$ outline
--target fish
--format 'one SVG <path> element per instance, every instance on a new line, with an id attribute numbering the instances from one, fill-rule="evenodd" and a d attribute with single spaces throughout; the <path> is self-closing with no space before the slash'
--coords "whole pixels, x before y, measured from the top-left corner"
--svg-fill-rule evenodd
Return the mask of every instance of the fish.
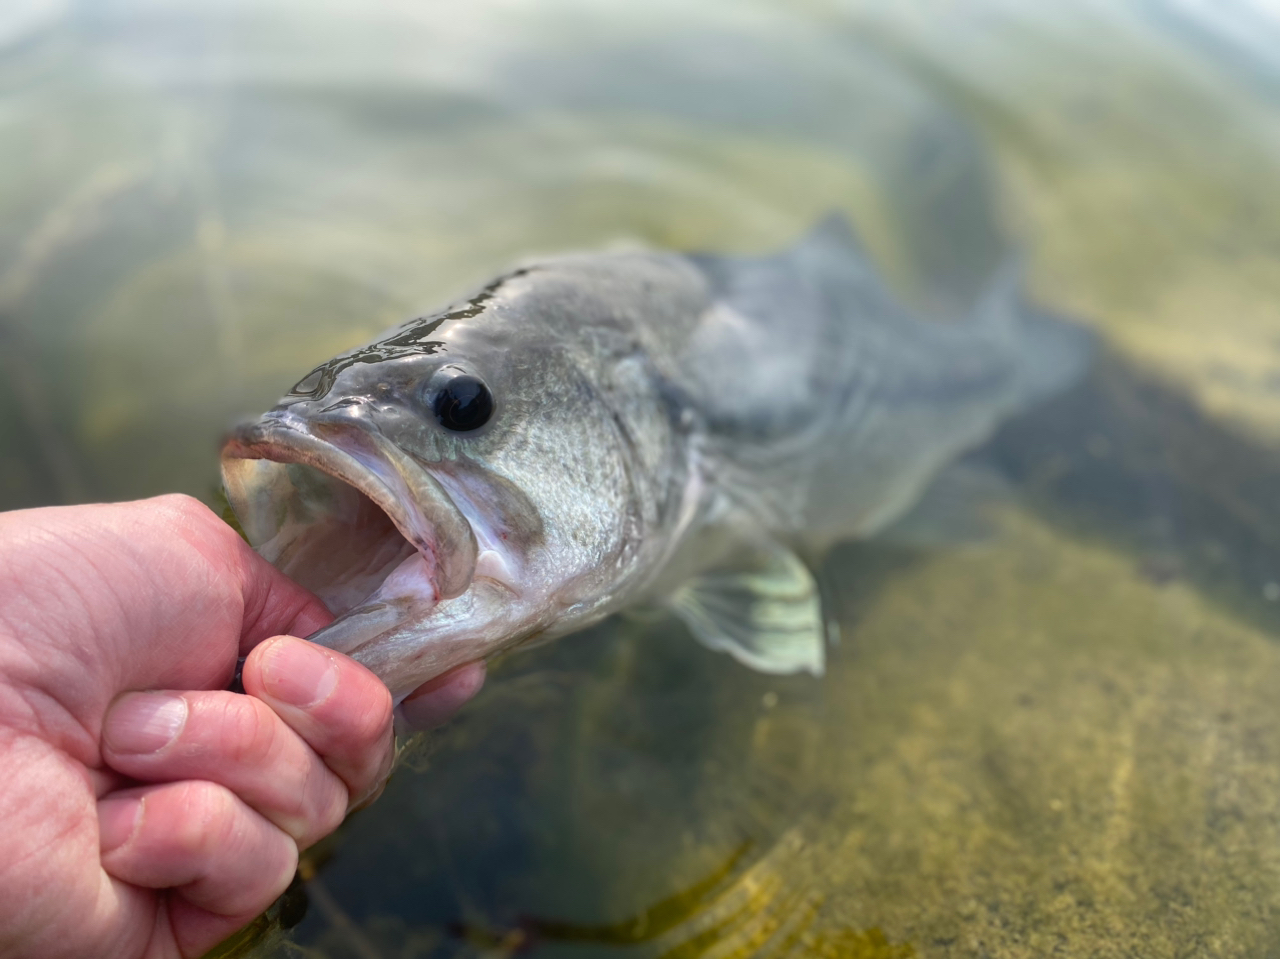
<path id="1" fill-rule="evenodd" d="M 766 674 L 824 673 L 829 633 L 814 565 L 835 543 L 876 535 L 908 511 L 944 467 L 991 436 L 1002 422 L 1070 386 L 1088 365 L 1090 339 L 1082 327 L 1027 305 L 1017 260 L 997 271 L 964 316 L 932 320 L 913 313 L 891 291 L 845 217 L 832 214 L 783 251 L 751 257 L 636 249 L 566 254 L 525 261 L 446 309 L 414 318 L 308 372 L 272 410 L 233 429 L 220 454 L 224 492 L 247 539 L 269 561 L 321 598 L 337 618 L 310 639 L 361 661 L 385 682 L 398 702 L 419 685 L 460 665 L 572 633 L 632 606 L 659 605 L 673 612 L 699 642 Z"/>

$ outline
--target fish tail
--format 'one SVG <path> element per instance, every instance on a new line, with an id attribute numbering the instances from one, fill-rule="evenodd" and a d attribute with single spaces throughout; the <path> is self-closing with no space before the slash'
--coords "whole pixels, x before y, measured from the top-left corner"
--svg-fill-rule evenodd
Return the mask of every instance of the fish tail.
<path id="1" fill-rule="evenodd" d="M 1026 409 L 1069 389 L 1085 376 L 1095 352 L 1095 335 L 1086 326 L 1030 302 L 1024 291 L 1025 255 L 1016 255 L 1008 258 L 995 273 L 976 311 L 975 323 L 1014 358 L 1016 372 L 1013 404 L 1016 409 Z"/>
<path id="2" fill-rule="evenodd" d="M 1018 405 L 1023 408 L 1034 405 L 1071 388 L 1084 378 L 1092 362 L 1096 349 L 1095 334 L 1082 324 L 1032 304 L 1025 303 L 1020 306 L 1019 341 Z"/>

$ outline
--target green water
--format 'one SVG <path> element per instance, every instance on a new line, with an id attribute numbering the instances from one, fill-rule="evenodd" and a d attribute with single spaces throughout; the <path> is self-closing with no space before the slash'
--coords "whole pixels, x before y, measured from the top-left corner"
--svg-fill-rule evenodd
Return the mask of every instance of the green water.
<path id="1" fill-rule="evenodd" d="M 1280 19 L 1262 6 L 1128 3 L 596 2 L 56 2 L 22 0 L 0 19 L 0 508 L 215 489 L 217 437 L 235 417 L 262 409 L 315 363 L 533 253 L 637 241 L 680 248 L 757 251 L 785 244 L 828 208 L 846 209 L 902 296 L 937 313 L 967 303 L 1006 251 L 1023 250 L 1033 296 L 1096 327 L 1103 346 L 1086 383 L 1003 430 L 892 536 L 838 548 L 822 571 L 844 634 L 825 679 L 761 677 L 695 645 L 672 620 L 622 620 L 504 660 L 458 720 L 417 746 L 382 798 L 309 857 L 306 886 L 280 909 L 291 930 L 258 941 L 261 955 L 333 957 L 567 957 L 1250 956 L 1280 954 L 1280 189 Z"/>

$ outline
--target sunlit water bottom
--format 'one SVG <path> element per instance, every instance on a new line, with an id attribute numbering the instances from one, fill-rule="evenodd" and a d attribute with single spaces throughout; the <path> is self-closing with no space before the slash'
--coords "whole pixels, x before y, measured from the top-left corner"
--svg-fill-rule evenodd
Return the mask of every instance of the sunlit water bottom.
<path id="1" fill-rule="evenodd" d="M 234 417 L 262 410 L 311 366 L 536 251 L 602 247 L 619 238 L 681 249 L 764 251 L 786 245 L 827 208 L 846 208 L 890 281 L 911 293 L 972 293 L 1006 251 L 993 219 L 1019 230 L 1035 298 L 1094 327 L 1112 349 L 1088 385 L 1015 425 L 966 465 L 969 479 L 898 536 L 839 549 L 824 574 L 843 637 L 825 679 L 768 680 L 695 646 L 671 620 L 621 621 L 499 663 L 487 691 L 395 778 L 385 798 L 307 860 L 308 884 L 281 908 L 293 929 L 267 953 L 320 956 L 1254 956 L 1275 953 L 1280 766 L 1275 637 L 1280 636 L 1280 352 L 1277 190 L 1274 62 L 1261 3 L 1246 30 L 1194 3 L 1022 4 L 559 2 L 418 5 L 119 2 L 73 6 L 0 57 L 7 135 L 0 186 L 0 506 L 211 491 L 217 438 Z"/>
<path id="2" fill-rule="evenodd" d="M 295 928 L 268 953 L 332 957 L 504 956 L 823 957 L 1264 954 L 1276 944 L 1272 917 L 1280 903 L 1280 720 L 1273 703 L 1280 675 L 1273 583 L 1259 577 L 1276 559 L 1265 529 L 1230 519 L 1280 471 L 1280 458 L 1218 429 L 1179 399 L 1105 356 L 1091 381 L 952 470 L 913 518 L 882 540 L 839 548 L 823 572 L 843 634 L 824 679 L 762 677 L 695 646 L 673 621 L 624 619 L 502 662 L 482 697 L 448 728 L 421 745 L 376 806 L 360 814 L 305 864 L 310 881 L 286 905 Z"/>

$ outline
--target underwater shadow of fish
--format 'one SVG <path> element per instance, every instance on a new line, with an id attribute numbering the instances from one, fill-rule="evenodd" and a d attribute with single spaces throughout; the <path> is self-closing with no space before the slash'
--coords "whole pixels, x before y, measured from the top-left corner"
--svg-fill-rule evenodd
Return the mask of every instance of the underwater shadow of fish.
<path id="1" fill-rule="evenodd" d="M 982 484 L 1011 487 L 1021 504 L 1069 535 L 1093 538 L 1133 556 L 1140 573 L 1157 587 L 1179 579 L 1189 583 L 1216 606 L 1280 639 L 1280 458 L 1280 451 L 1260 445 L 1201 411 L 1187 396 L 1117 353 L 1098 346 L 1088 372 L 1076 384 L 1002 424 L 990 440 L 947 469 L 903 521 L 878 538 L 841 543 L 820 570 L 827 613 L 840 624 L 845 639 L 855 642 L 858 620 L 888 584 L 934 552 L 988 537 L 979 509 L 990 490 L 973 487 L 973 476 Z M 1008 488 L 990 498 L 1007 501 Z"/>
<path id="2" fill-rule="evenodd" d="M 1073 388 L 1005 424 L 976 456 L 993 465 L 1018 486 L 1027 504 L 1055 525 L 1077 535 L 1096 537 L 1134 555 L 1143 574 L 1157 585 L 1183 578 L 1218 606 L 1280 640 L 1280 451 L 1253 442 L 1198 409 L 1190 399 L 1112 351 L 1099 350 L 1088 376 Z"/>

